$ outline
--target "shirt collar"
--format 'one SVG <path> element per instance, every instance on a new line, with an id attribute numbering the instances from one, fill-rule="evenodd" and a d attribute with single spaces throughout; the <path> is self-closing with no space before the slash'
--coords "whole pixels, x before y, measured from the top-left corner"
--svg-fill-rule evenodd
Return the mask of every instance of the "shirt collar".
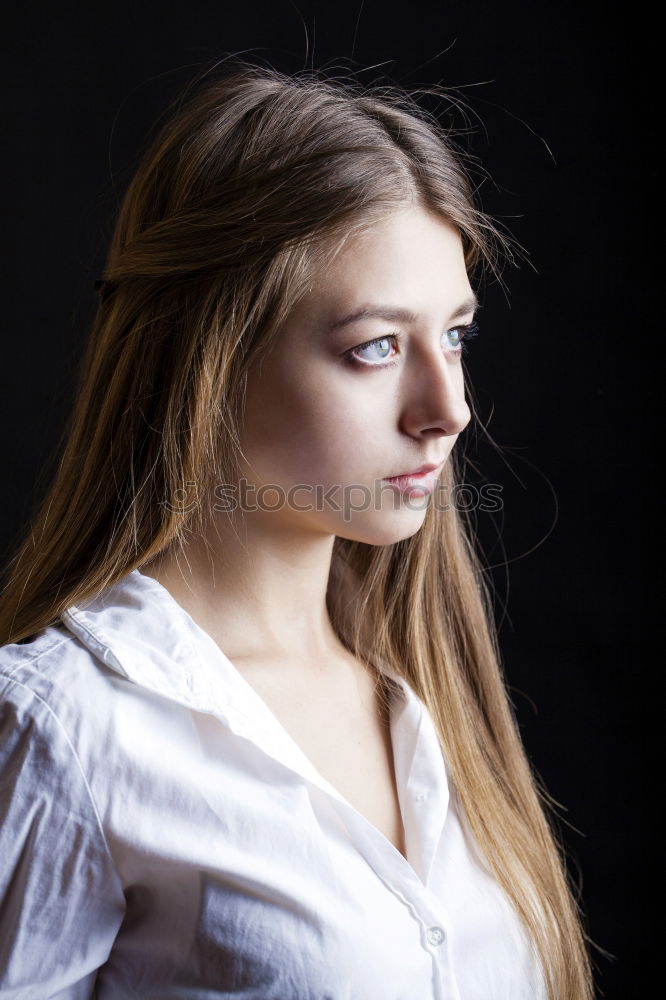
<path id="1" fill-rule="evenodd" d="M 62 614 L 63 623 L 93 655 L 121 676 L 139 685 L 199 708 L 204 708 L 203 701 L 212 696 L 211 681 L 215 689 L 213 699 L 216 710 L 223 701 L 243 712 L 238 687 L 245 695 L 248 684 L 214 641 L 157 580 L 135 569 L 82 606 L 72 606 Z M 405 680 L 387 665 L 382 665 L 382 671 L 389 680 L 390 689 L 398 698 L 407 696 Z"/>
<path id="2" fill-rule="evenodd" d="M 312 779 L 318 774 L 309 760 L 286 732 L 263 700 L 212 639 L 159 582 L 135 569 L 82 606 L 70 606 L 62 615 L 63 623 L 97 659 L 126 680 L 199 711 L 217 715 L 236 733 L 252 740 L 269 753 Z M 396 672 L 386 669 L 391 692 L 397 703 L 411 701 L 405 682 Z"/>
<path id="3" fill-rule="evenodd" d="M 213 714 L 238 735 L 254 742 L 262 751 L 297 772 L 347 808 L 346 800 L 319 772 L 254 689 L 211 638 L 159 582 L 136 569 L 83 605 L 70 607 L 62 615 L 63 624 L 104 665 L 126 680 L 198 711 Z M 432 798 L 431 811 L 436 820 L 425 827 L 410 800 L 401 803 L 414 839 L 419 834 L 418 862 L 426 879 L 446 813 L 448 801 L 448 767 L 432 722 L 424 706 L 404 678 L 386 664 L 381 665 L 391 696 L 391 727 L 399 787 L 427 791 Z"/>
<path id="4" fill-rule="evenodd" d="M 194 683 L 193 673 L 198 658 L 185 611 L 158 582 L 135 569 L 124 577 L 81 606 L 72 606 L 62 614 L 63 623 L 83 644 L 94 655 L 108 667 L 132 682 L 180 700 L 191 701 Z"/>

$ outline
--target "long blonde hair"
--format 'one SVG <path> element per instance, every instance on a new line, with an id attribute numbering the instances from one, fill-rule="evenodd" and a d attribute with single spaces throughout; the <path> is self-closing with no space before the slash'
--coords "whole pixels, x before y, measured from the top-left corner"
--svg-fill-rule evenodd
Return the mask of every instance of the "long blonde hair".
<path id="1" fill-rule="evenodd" d="M 89 598 L 203 527 L 203 505 L 179 506 L 185 484 L 195 484 L 199 497 L 211 496 L 216 483 L 238 480 L 239 432 L 247 375 L 277 336 L 287 314 L 347 238 L 412 199 L 458 227 L 469 272 L 495 267 L 504 240 L 496 226 L 476 205 L 464 161 L 447 131 L 406 92 L 396 87 L 367 88 L 354 81 L 328 79 L 315 71 L 289 77 L 271 68 L 237 60 L 210 82 L 182 98 L 146 149 L 122 202 L 106 263 L 104 288 L 84 357 L 60 465 L 6 571 L 0 606 L 0 644 L 23 641 L 59 620 L 64 610 Z M 365 663 L 386 663 L 407 679 L 432 714 L 466 816 L 487 864 L 515 906 L 544 969 L 550 1000 L 585 1000 L 592 996 L 592 973 L 580 913 L 569 884 L 563 850 L 548 815 L 553 803 L 529 765 L 504 682 L 487 588 L 467 524 L 455 508 L 430 505 L 421 529 L 408 539 L 382 547 L 336 537 L 327 598 L 332 623 L 343 643 Z M 451 489 L 457 480 L 456 462 L 450 460 L 440 481 Z"/>

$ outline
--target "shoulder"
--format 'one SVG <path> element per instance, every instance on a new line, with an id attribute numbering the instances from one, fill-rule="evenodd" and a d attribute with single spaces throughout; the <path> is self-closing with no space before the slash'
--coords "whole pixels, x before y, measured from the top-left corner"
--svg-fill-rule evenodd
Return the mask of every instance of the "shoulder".
<path id="1" fill-rule="evenodd" d="M 3 859 L 0 881 L 0 989 L 1 996 L 51 996 L 72 985 L 80 973 L 86 980 L 106 959 L 124 910 L 123 890 L 111 857 L 97 809 L 77 749 L 76 707 L 93 692 L 98 669 L 89 655 L 58 629 L 48 629 L 28 644 L 10 644 L 0 648 L 0 855 Z"/>
<path id="2" fill-rule="evenodd" d="M 91 743 L 109 709 L 107 690 L 110 680 L 103 665 L 71 635 L 61 628 L 51 627 L 42 632 L 29 643 L 0 646 L 0 782 L 10 795 L 14 793 L 14 806 L 18 800 L 41 799 L 43 806 L 49 794 L 54 800 L 47 808 L 57 808 L 57 800 L 66 801 L 91 821 L 91 829 L 100 825 L 81 755 L 82 748 Z"/>
<path id="3" fill-rule="evenodd" d="M 4 781 L 14 781 L 18 789 L 30 797 L 38 787 L 40 794 L 69 795 L 72 808 L 77 808 L 71 796 L 82 796 L 79 804 L 98 825 L 103 839 L 108 814 L 114 798 L 122 795 L 131 776 L 127 752 L 131 750 L 133 741 L 119 738 L 125 728 L 123 720 L 136 714 L 135 702 L 148 694 L 107 665 L 75 635 L 63 627 L 50 627 L 26 644 L 10 644 L 0 648 L 0 767 L 4 767 Z M 30 764 L 11 765 L 7 755 Z M 139 725 L 145 722 L 145 713 L 139 712 Z"/>
<path id="4" fill-rule="evenodd" d="M 108 704 L 109 689 L 113 687 L 113 672 L 107 668 L 77 638 L 62 627 L 51 626 L 26 643 L 8 644 L 0 648 L 0 703 L 6 708 L 11 705 L 41 722 L 57 720 L 66 731 L 80 731 L 82 711 L 94 722 Z"/>

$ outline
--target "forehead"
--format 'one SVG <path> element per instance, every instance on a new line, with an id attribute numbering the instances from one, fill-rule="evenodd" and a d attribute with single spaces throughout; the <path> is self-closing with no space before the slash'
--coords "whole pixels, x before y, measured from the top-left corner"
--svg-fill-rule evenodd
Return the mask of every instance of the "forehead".
<path id="1" fill-rule="evenodd" d="M 333 260 L 313 284 L 297 309 L 301 316 L 315 314 L 325 322 L 334 323 L 339 309 L 359 308 L 371 300 L 390 302 L 417 313 L 446 310 L 471 297 L 472 291 L 467 274 L 461 237 L 457 230 L 450 222 L 419 207 L 410 207 L 393 212 L 386 218 L 345 242 Z"/>

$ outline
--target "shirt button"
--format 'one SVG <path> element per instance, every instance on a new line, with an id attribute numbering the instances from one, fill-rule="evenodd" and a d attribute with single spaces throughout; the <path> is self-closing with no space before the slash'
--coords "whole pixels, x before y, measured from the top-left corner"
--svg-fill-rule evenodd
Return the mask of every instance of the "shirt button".
<path id="1" fill-rule="evenodd" d="M 419 801 L 423 801 L 427 799 L 428 798 L 428 794 L 427 792 L 423 792 L 416 795 L 416 800 Z"/>
<path id="2" fill-rule="evenodd" d="M 445 934 L 442 928 L 437 926 L 434 926 L 427 929 L 427 938 L 430 944 L 434 946 L 439 946 L 444 939 Z"/>

